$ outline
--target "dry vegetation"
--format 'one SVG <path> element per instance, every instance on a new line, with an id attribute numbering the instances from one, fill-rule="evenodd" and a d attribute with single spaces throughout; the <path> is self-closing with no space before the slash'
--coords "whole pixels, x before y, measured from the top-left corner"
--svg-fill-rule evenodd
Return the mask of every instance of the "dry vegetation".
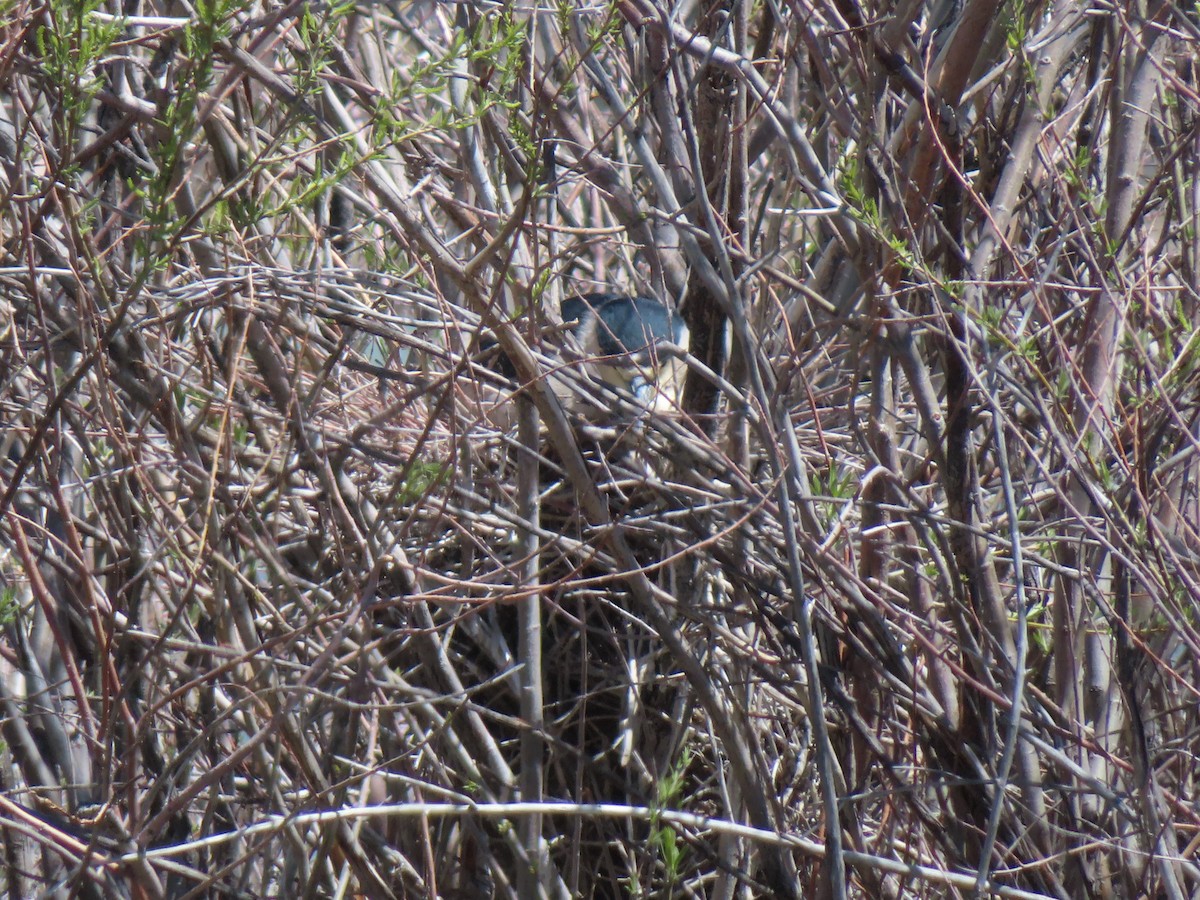
<path id="1" fill-rule="evenodd" d="M 0 24 L 0 702 L 0 891 L 15 897 L 943 897 L 968 895 L 1185 898 L 1199 891 L 1200 616 L 1197 269 L 1200 264 L 1200 25 L 1195 6 L 986 0 L 561 3 L 4 0 Z M 608 287 L 668 297 L 692 324 L 694 360 L 679 409 L 652 415 L 595 382 L 561 333 L 557 305 L 573 293 Z M 517 383 L 496 376 L 498 351 L 514 363 Z"/>

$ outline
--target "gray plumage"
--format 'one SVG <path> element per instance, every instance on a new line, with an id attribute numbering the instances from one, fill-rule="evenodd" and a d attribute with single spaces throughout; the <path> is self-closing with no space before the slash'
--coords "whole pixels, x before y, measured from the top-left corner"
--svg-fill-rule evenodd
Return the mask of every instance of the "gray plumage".
<path id="1" fill-rule="evenodd" d="M 608 294 L 588 294 L 563 301 L 561 311 L 564 323 L 571 327 L 586 354 L 596 362 L 601 376 L 610 383 L 629 390 L 643 402 L 652 401 L 655 384 L 663 385 L 665 370 L 675 379 L 679 351 L 687 348 L 689 332 L 682 318 L 659 301 L 651 298 Z"/>
<path id="2" fill-rule="evenodd" d="M 590 293 L 563 300 L 560 311 L 564 323 L 572 332 L 594 372 L 608 383 L 633 393 L 642 403 L 667 408 L 677 399 L 684 368 L 680 355 L 688 349 L 689 333 L 683 318 L 654 298 L 606 293 Z M 489 363 L 498 374 L 510 379 L 516 379 L 515 367 L 503 352 L 498 352 L 494 361 Z M 494 339 L 485 338 L 481 347 L 486 350 L 496 348 Z"/>

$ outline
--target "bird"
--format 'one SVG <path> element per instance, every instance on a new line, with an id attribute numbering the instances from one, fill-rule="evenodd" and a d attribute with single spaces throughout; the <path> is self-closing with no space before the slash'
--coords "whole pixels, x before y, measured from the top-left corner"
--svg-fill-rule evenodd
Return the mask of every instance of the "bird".
<path id="1" fill-rule="evenodd" d="M 599 376 L 610 385 L 629 391 L 642 405 L 661 408 L 677 398 L 685 367 L 681 356 L 687 352 L 690 336 L 685 320 L 660 301 L 649 297 L 602 293 L 589 293 L 567 299 L 560 305 L 564 324 L 570 327 L 586 356 L 591 359 Z"/>
<path id="2" fill-rule="evenodd" d="M 560 314 L 564 324 L 583 352 L 583 363 L 606 384 L 631 393 L 643 408 L 665 411 L 678 402 L 686 369 L 683 359 L 689 345 L 689 331 L 682 317 L 655 298 L 604 292 L 570 296 L 560 305 Z M 497 374 L 510 381 L 516 380 L 517 374 L 511 360 L 498 347 L 494 338 L 484 337 L 480 348 L 491 357 L 486 364 Z M 562 378 L 552 375 L 551 384 L 566 404 L 576 409 L 578 397 Z M 593 395 L 591 405 L 595 406 L 599 398 Z"/>

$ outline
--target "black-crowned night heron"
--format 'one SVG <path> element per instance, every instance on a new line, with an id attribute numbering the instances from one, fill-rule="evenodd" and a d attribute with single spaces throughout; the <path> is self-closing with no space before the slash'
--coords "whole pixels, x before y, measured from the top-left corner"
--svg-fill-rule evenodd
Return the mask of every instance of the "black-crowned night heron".
<path id="1" fill-rule="evenodd" d="M 646 406 L 668 407 L 677 402 L 685 366 L 682 356 L 688 350 L 689 334 L 684 319 L 653 298 L 596 293 L 572 298 L 563 302 L 561 310 L 564 323 L 571 327 L 581 347 L 606 382 L 629 391 Z"/>
<path id="2" fill-rule="evenodd" d="M 564 323 L 571 331 L 582 350 L 588 368 L 610 385 L 628 391 L 646 408 L 665 411 L 678 406 L 686 365 L 683 359 L 688 347 L 689 332 L 682 318 L 656 299 L 608 293 L 591 293 L 564 300 L 560 311 Z M 565 404 L 575 407 L 579 397 L 563 378 L 551 374 L 549 382 Z M 502 351 L 490 365 L 499 374 L 509 379 L 516 379 L 516 370 Z M 481 345 L 485 350 L 495 346 L 495 340 L 486 337 Z M 593 406 L 601 398 L 593 396 Z"/>

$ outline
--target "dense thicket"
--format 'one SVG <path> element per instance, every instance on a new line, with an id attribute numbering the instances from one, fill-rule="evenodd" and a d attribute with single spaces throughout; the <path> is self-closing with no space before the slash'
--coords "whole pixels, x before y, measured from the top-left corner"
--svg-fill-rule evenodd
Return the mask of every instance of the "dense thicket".
<path id="1" fill-rule="evenodd" d="M 1013 0 L 522 3 L 7 0 L 0 21 L 0 818 L 2 887 L 11 896 L 707 897 L 1192 896 L 1199 890 L 1200 578 L 1197 289 L 1200 260 L 1200 22 L 1196 8 L 1168 3 Z M 650 412 L 597 383 L 557 315 L 562 299 L 597 289 L 655 295 L 680 308 L 693 331 L 687 389 L 674 409 Z"/>

